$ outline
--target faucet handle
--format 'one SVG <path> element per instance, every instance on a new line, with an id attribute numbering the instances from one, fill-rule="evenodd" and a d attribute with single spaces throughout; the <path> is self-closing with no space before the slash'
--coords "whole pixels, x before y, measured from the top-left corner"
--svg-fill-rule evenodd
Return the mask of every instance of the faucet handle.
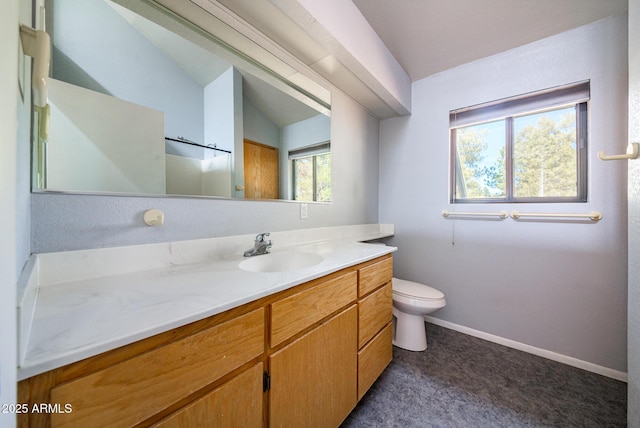
<path id="1" fill-rule="evenodd" d="M 256 242 L 261 242 L 265 241 L 265 237 L 271 236 L 270 235 L 270 233 L 261 233 L 257 235 L 255 239 Z"/>

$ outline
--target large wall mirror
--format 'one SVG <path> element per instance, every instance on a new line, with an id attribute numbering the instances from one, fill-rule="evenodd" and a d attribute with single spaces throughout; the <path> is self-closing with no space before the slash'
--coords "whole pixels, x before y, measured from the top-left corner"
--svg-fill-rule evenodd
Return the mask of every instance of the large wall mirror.
<path id="1" fill-rule="evenodd" d="M 33 191 L 62 191 L 66 192 L 204 196 L 330 202 L 331 196 L 330 106 L 275 79 L 267 79 L 234 59 L 236 54 L 210 36 L 187 26 L 175 17 L 161 25 L 150 17 L 143 17 L 128 8 L 109 0 L 47 0 L 46 5 L 46 29 L 52 40 L 51 71 L 48 86 L 48 132 L 34 139 Z"/>

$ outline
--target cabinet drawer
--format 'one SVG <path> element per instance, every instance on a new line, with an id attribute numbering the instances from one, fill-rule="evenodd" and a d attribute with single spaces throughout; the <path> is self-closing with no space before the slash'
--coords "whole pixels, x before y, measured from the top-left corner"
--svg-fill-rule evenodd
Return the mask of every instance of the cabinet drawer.
<path id="1" fill-rule="evenodd" d="M 360 269 L 359 270 L 359 283 L 358 296 L 361 297 L 365 295 L 389 281 L 391 281 L 393 273 L 393 259 L 390 257 L 381 261 Z"/>
<path id="2" fill-rule="evenodd" d="M 253 427 L 258 428 L 262 427 L 263 411 L 263 363 L 258 363 L 218 388 L 173 414 L 154 426 L 155 428 L 206 427 L 230 427 L 235 426 L 249 428 Z"/>
<path id="3" fill-rule="evenodd" d="M 207 385 L 264 352 L 264 308 L 254 311 L 114 365 L 100 371 L 55 387 L 51 391 L 51 403 L 71 403 L 74 412 L 66 414 L 51 414 L 52 426 L 105 426 L 114 427 L 135 425 Z"/>
<path id="4" fill-rule="evenodd" d="M 292 336 L 317 322 L 351 302 L 355 301 L 357 294 L 357 272 L 351 272 L 276 302 L 271 305 L 271 323 L 270 342 L 272 347 L 276 346 Z"/>
<path id="5" fill-rule="evenodd" d="M 392 358 L 392 323 L 390 322 L 385 328 L 358 353 L 358 399 L 359 401 L 387 366 Z"/>
<path id="6" fill-rule="evenodd" d="M 358 302 L 359 317 L 358 349 L 364 345 L 388 323 L 392 320 L 392 285 L 390 282 L 385 285 Z"/>

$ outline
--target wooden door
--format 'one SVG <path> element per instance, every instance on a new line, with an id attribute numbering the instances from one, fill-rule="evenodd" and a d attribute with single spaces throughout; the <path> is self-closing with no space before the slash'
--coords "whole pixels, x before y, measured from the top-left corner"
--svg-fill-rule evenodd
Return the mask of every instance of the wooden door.
<path id="1" fill-rule="evenodd" d="M 352 306 L 270 356 L 271 388 L 269 394 L 269 427 L 338 427 L 355 406 L 357 401 L 357 306 Z"/>
<path id="2" fill-rule="evenodd" d="M 245 198 L 254 199 L 279 199 L 278 149 L 274 147 L 265 145 L 250 140 L 244 139 L 244 172 Z"/>

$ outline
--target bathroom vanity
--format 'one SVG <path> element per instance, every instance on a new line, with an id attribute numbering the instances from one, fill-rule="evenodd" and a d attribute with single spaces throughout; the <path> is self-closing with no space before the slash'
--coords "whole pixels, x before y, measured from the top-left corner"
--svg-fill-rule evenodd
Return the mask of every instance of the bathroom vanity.
<path id="1" fill-rule="evenodd" d="M 342 240 L 312 244 L 324 261 L 315 267 L 301 269 L 293 273 L 263 272 L 238 275 L 247 279 L 247 290 L 255 279 L 282 284 L 280 290 L 200 319 L 43 372 L 45 361 L 33 365 L 39 373 L 29 376 L 34 369 L 24 368 L 25 377 L 19 384 L 19 402 L 28 404 L 29 409 L 46 403 L 51 411 L 20 414 L 20 426 L 124 426 L 244 426 L 299 426 L 338 427 L 389 363 L 392 355 L 392 248 Z"/>

